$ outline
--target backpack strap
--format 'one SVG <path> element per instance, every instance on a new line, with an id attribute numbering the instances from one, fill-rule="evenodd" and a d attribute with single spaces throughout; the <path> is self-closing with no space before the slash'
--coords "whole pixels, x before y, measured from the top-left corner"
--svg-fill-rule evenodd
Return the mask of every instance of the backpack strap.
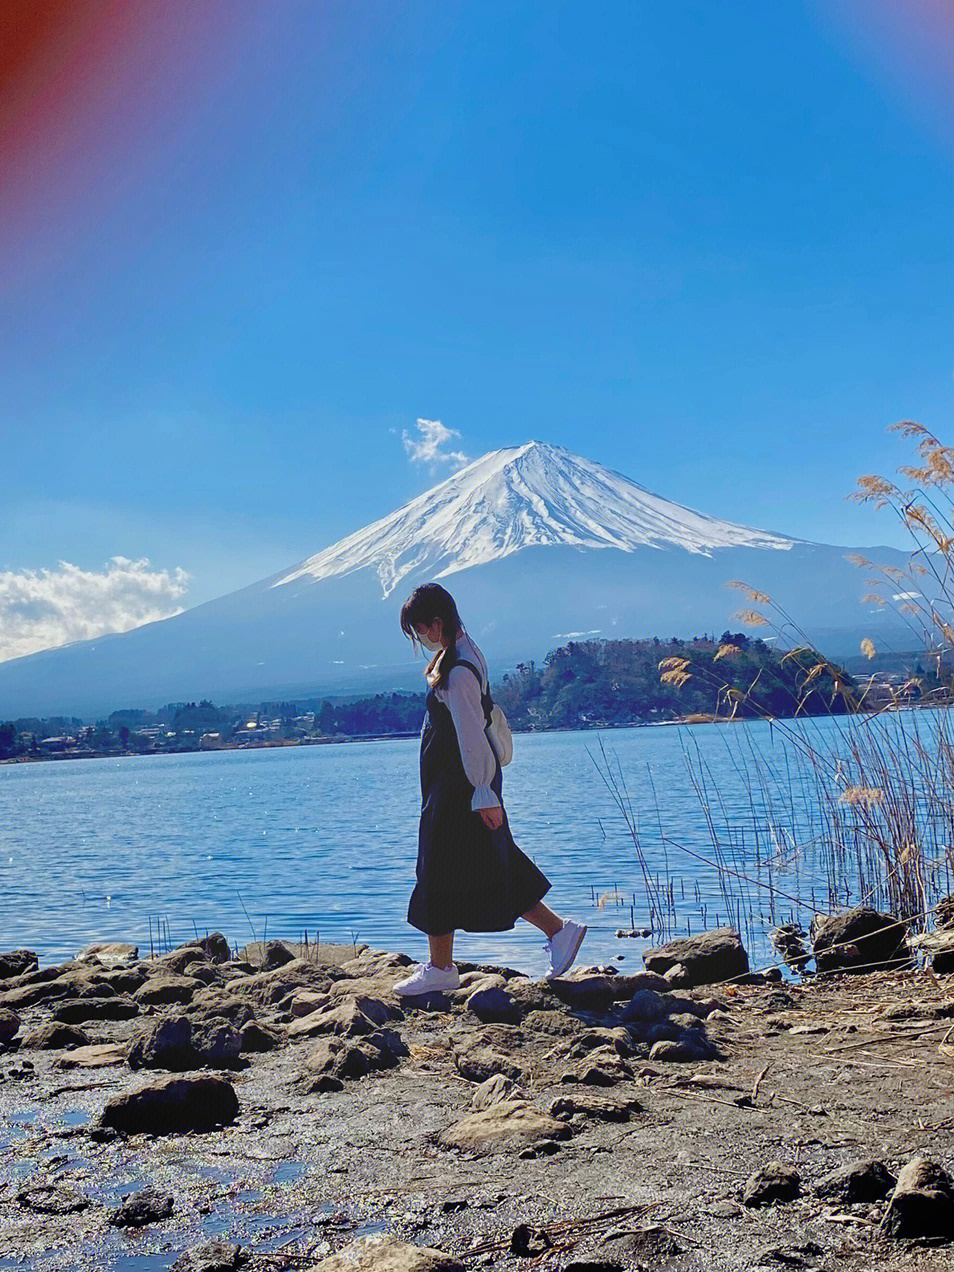
<path id="1" fill-rule="evenodd" d="M 481 690 L 481 702 L 485 717 L 486 724 L 489 726 L 491 722 L 491 713 L 493 705 L 493 700 L 488 687 L 486 693 L 483 689 L 482 675 L 478 669 L 472 662 L 462 659 L 458 659 L 454 665 L 468 667 L 474 674 L 477 680 Z"/>

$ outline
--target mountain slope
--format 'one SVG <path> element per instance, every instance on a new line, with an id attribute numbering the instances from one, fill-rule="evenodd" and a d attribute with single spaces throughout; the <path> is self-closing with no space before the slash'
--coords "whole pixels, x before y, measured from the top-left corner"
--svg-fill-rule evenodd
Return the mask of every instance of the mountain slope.
<path id="1" fill-rule="evenodd" d="M 878 635 L 882 624 L 859 604 L 866 587 L 862 573 L 845 562 L 846 549 L 802 541 L 717 520 L 663 499 L 617 473 L 556 447 L 533 443 L 490 453 L 393 513 L 283 572 L 158 623 L 0 664 L 0 718 L 70 712 L 93 718 L 113 709 L 211 697 L 219 702 L 420 687 L 422 669 L 399 630 L 400 603 L 416 583 L 441 577 L 456 596 L 464 622 L 481 644 L 496 674 L 578 636 L 632 637 L 723 631 L 740 605 L 739 593 L 724 590 L 727 580 L 740 579 L 772 595 L 833 654 L 856 650 L 861 635 Z M 885 564 L 904 564 L 903 553 L 875 549 Z"/>
<path id="2" fill-rule="evenodd" d="M 523 446 L 490 452 L 395 512 L 313 556 L 276 581 L 275 587 L 307 577 L 319 580 L 371 566 L 377 571 L 385 597 L 407 576 L 439 578 L 502 558 L 529 547 L 562 545 L 583 548 L 615 548 L 629 553 L 641 546 L 677 546 L 692 552 L 710 553 L 713 549 L 731 547 L 789 549 L 793 540 L 708 517 L 656 496 L 626 477 L 555 446 L 532 441 Z"/>

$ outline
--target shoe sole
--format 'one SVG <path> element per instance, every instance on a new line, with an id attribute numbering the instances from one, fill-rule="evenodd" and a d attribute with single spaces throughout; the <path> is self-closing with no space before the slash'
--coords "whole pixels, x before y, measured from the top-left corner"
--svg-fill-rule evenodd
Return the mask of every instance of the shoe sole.
<path id="1" fill-rule="evenodd" d="M 405 997 L 409 998 L 420 997 L 432 994 L 445 993 L 451 993 L 460 988 L 459 984 L 455 986 L 439 987 L 429 987 L 422 989 L 410 991 L 395 988 L 394 993 L 399 997 Z"/>
<path id="2" fill-rule="evenodd" d="M 588 930 L 587 925 L 582 925 L 578 937 L 565 962 L 559 970 L 555 970 L 547 976 L 547 979 L 555 979 L 563 975 L 572 965 L 576 958 L 583 941 Z"/>

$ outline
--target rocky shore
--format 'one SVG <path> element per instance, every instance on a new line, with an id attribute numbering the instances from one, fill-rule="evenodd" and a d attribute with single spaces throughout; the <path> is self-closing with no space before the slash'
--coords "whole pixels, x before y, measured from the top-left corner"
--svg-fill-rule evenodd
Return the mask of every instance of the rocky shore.
<path id="1" fill-rule="evenodd" d="M 138 1272 L 369 1268 L 413 1272 L 458 1268 L 621 1270 L 949 1268 L 954 1234 L 954 1081 L 954 980 L 915 965 L 896 931 L 886 970 L 866 971 L 882 929 L 854 913 L 814 936 L 827 973 L 796 982 L 750 973 L 738 934 L 725 928 L 648 952 L 643 973 L 583 967 L 557 982 L 536 982 L 511 969 L 464 964 L 460 991 L 402 1002 L 392 991 L 410 958 L 360 947 L 295 947 L 276 941 L 235 954 L 219 933 L 149 960 L 131 945 L 94 945 L 65 964 L 41 968 L 29 950 L 0 954 L 0 1268 Z"/>

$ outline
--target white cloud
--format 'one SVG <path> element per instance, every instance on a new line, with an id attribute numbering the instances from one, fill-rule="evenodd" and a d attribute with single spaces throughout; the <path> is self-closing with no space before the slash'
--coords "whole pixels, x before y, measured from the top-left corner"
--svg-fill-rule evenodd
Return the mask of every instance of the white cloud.
<path id="1" fill-rule="evenodd" d="M 460 433 L 443 425 L 441 421 L 423 419 L 419 418 L 415 423 L 420 437 L 412 437 L 406 430 L 402 430 L 402 440 L 411 463 L 451 463 L 460 468 L 469 462 L 467 455 L 462 452 L 442 449 L 452 438 L 460 438 Z"/>
<path id="2" fill-rule="evenodd" d="M 179 567 L 172 571 L 153 569 L 148 559 L 132 560 L 115 555 L 101 571 L 87 571 L 62 560 L 55 569 L 0 571 L 0 662 L 44 649 L 113 632 L 121 632 L 179 613 L 183 607 L 178 603 L 185 596 L 190 576 Z"/>

